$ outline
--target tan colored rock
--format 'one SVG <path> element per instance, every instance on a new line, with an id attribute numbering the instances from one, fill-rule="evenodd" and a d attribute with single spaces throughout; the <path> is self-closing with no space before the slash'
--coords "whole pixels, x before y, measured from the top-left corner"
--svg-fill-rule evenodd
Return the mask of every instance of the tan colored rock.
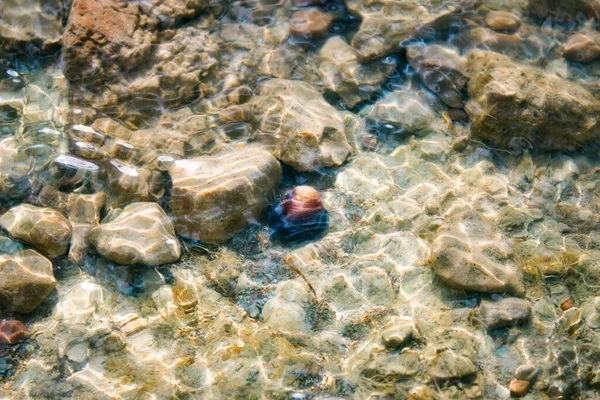
<path id="1" fill-rule="evenodd" d="M 34 48 L 43 54 L 51 54 L 60 48 L 63 27 L 62 20 L 64 16 L 64 7 L 62 2 L 58 0 L 3 0 L 0 4 L 0 40 L 3 49 L 0 49 L 0 54 L 4 51 L 30 54 Z"/>
<path id="2" fill-rule="evenodd" d="M 281 168 L 279 162 L 266 150 L 250 147 L 225 152 L 212 156 L 205 156 L 178 161 L 168 170 L 173 182 L 171 206 L 176 230 L 179 235 L 211 243 L 223 243 L 258 219 L 268 204 L 268 200 L 281 180 Z"/>
<path id="3" fill-rule="evenodd" d="M 462 240 L 452 236 L 442 235 L 435 240 L 432 258 L 433 270 L 444 283 L 451 287 L 464 290 L 488 293 L 510 293 L 518 295 L 524 294 L 524 287 L 521 278 L 522 273 L 517 267 L 499 264 L 489 258 L 477 249 L 474 249 Z"/>
<path id="4" fill-rule="evenodd" d="M 410 64 L 422 80 L 426 87 L 434 93 L 446 104 L 451 107 L 458 108 L 462 108 L 464 104 L 464 95 L 465 89 L 468 79 L 465 64 L 463 60 L 455 50 L 436 45 L 428 46 L 411 46 L 407 48 L 407 58 Z"/>
<path id="5" fill-rule="evenodd" d="M 485 18 L 485 22 L 487 26 L 496 31 L 501 32 L 505 32 L 510 33 L 514 32 L 518 30 L 520 26 L 520 18 L 514 14 L 506 11 L 490 11 Z"/>
<path id="6" fill-rule="evenodd" d="M 395 69 L 396 65 L 394 60 L 377 61 L 369 64 L 360 64 L 352 47 L 339 36 L 333 36 L 320 48 L 317 58 L 319 66 L 319 72 L 326 88 L 338 94 L 348 108 L 352 108 L 362 101 L 368 99 L 381 88 L 382 84 Z"/>
<path id="7" fill-rule="evenodd" d="M 272 79 L 261 84 L 258 90 L 259 94 L 252 103 L 253 120 L 263 141 L 273 146 L 273 153 L 278 159 L 300 171 L 313 171 L 321 167 L 332 167 L 341 165 L 350 153 L 351 148 L 346 139 L 346 128 L 342 114 L 326 102 L 318 91 L 313 87 L 303 82 L 279 79 Z"/>
<path id="8" fill-rule="evenodd" d="M 326 35 L 330 26 L 334 19 L 332 15 L 324 13 L 320 10 L 310 8 L 312 9 L 305 9 L 294 12 L 290 18 L 290 34 L 294 36 L 309 37 L 321 37 Z"/>
<path id="9" fill-rule="evenodd" d="M 531 307 L 527 301 L 519 298 L 507 298 L 496 302 L 482 301 L 480 308 L 481 315 L 483 322 L 489 329 L 493 329 L 507 326 L 511 326 L 525 323 L 529 320 L 531 313 Z"/>
<path id="10" fill-rule="evenodd" d="M 69 259 L 76 263 L 81 263 L 84 259 L 88 251 L 90 245 L 90 241 L 89 237 L 92 229 L 99 224 L 100 212 L 106 200 L 106 195 L 103 193 L 99 193 L 87 195 L 82 195 L 73 193 L 68 197 L 69 217 L 73 231 L 69 253 Z"/>
<path id="11" fill-rule="evenodd" d="M 360 16 L 362 20 L 361 26 L 352 41 L 352 46 L 356 51 L 359 61 L 364 62 L 384 57 L 399 50 L 405 41 L 434 30 L 442 28 L 447 24 L 447 20 L 473 8 L 477 2 L 468 0 L 453 0 L 441 2 L 426 0 L 406 0 L 399 2 L 395 0 L 376 1 L 372 0 L 346 0 L 346 5 L 351 12 Z"/>
<path id="12" fill-rule="evenodd" d="M 38 207 L 26 204 L 22 204 L 11 209 L 0 217 L 0 225 L 14 238 L 25 242 L 33 246 L 45 255 L 51 258 L 59 257 L 68 251 L 72 230 L 70 222 L 59 212 L 53 209 Z"/>
<path id="13" fill-rule="evenodd" d="M 21 313 L 29 313 L 36 309 L 52 291 L 56 285 L 56 281 L 54 277 L 52 263 L 47 259 L 35 251 L 31 250 L 25 250 L 13 255 L 6 254 L 0 255 L 0 302 L 6 310 Z"/>
<path id="14" fill-rule="evenodd" d="M 92 229 L 89 238 L 94 247 L 105 257 L 120 264 L 130 265 L 134 264 L 157 265 L 166 264 L 176 261 L 181 256 L 181 248 L 173 227 L 169 219 L 162 209 L 156 203 L 135 203 L 127 206 L 113 219 Z"/>
<path id="15" fill-rule="evenodd" d="M 470 99 L 465 107 L 474 128 L 473 135 L 486 139 L 496 146 L 531 146 L 544 150 L 578 149 L 596 140 L 600 134 L 600 102 L 581 86 L 536 68 L 514 63 L 506 56 L 486 51 L 472 51 L 468 57 L 470 77 L 468 89 Z"/>
<path id="16" fill-rule="evenodd" d="M 563 54 L 566 59 L 577 62 L 588 63 L 600 59 L 600 33 L 593 31 L 594 32 L 578 33 L 570 37 L 563 47 Z"/>
<path id="17" fill-rule="evenodd" d="M 475 374 L 477 370 L 475 365 L 471 359 L 465 356 L 458 354 L 452 350 L 447 350 L 442 352 L 433 359 L 429 374 L 431 378 L 437 381 L 442 381 L 461 378 Z"/>

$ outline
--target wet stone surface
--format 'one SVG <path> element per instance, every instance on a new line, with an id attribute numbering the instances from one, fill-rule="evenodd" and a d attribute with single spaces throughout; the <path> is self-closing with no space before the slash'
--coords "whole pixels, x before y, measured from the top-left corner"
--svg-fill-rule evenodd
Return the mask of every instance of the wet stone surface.
<path id="1" fill-rule="evenodd" d="M 10 398 L 145 399 L 419 399 L 596 398 L 600 383 L 600 185 L 597 143 L 599 111 L 598 28 L 600 9 L 595 0 L 415 0 L 165 1 L 83 0 L 61 1 L 7 0 L 0 5 L 0 387 Z"/>

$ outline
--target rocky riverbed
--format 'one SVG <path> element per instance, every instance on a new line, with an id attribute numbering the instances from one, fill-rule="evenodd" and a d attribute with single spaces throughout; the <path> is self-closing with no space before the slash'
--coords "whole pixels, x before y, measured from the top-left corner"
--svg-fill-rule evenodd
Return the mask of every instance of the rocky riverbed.
<path id="1" fill-rule="evenodd" d="M 143 0 L 5 0 L 0 2 L 0 398 L 10 399 L 510 399 L 594 399 L 600 387 L 600 58 L 600 6 L 596 0 Z"/>

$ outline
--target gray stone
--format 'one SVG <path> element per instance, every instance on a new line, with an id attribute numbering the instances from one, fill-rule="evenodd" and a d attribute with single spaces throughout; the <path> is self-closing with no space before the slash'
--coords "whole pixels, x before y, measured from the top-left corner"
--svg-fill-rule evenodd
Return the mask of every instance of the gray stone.
<path id="1" fill-rule="evenodd" d="M 506 298 L 496 302 L 482 301 L 480 306 L 480 310 L 483 322 L 489 329 L 492 329 L 526 323 L 529 319 L 531 314 L 531 308 L 529 304 L 526 300 L 515 298 Z"/>
<path id="2" fill-rule="evenodd" d="M 458 379 L 477 373 L 477 368 L 471 359 L 465 356 L 456 353 L 452 350 L 445 350 L 439 354 L 433 359 L 429 373 L 430 377 L 435 380 L 442 381 L 453 379 Z"/>

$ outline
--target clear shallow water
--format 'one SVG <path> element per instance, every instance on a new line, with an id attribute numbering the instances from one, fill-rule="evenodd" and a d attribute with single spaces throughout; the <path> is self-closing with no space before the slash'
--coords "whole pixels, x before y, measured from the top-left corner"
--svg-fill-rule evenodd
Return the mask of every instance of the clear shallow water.
<path id="1" fill-rule="evenodd" d="M 322 14 L 297 14 L 306 4 L 164 2 L 49 4 L 30 1 L 1 4 L 4 15 L 22 15 L 2 20 L 0 100 L 0 181 L 3 217 L 23 203 L 53 209 L 65 216 L 71 230 L 65 246 L 31 238 L 26 212 L 20 211 L 15 224 L 3 224 L 0 253 L 9 258 L 25 249 L 36 249 L 51 261 L 57 287 L 43 297 L 40 290 L 12 297 L 42 303 L 31 312 L 14 311 L 14 302 L 3 298 L 1 317 L 23 321 L 32 336 L 21 344 L 0 347 L 4 398 L 212 398 L 503 399 L 527 386 L 527 398 L 596 398 L 600 349 L 598 185 L 595 119 L 597 115 L 594 4 L 583 1 L 569 7 L 535 2 L 417 2 L 313 4 Z M 328 235 L 301 243 L 285 243 L 270 237 L 266 213 L 288 189 L 302 185 L 316 187 L 329 214 Z M 201 203 L 185 202 L 189 193 L 224 193 Z M 128 239 L 142 247 L 134 261 L 126 261 Z M 508 57 L 495 62 L 476 50 L 493 51 Z M 50 219 L 49 237 L 59 238 L 59 221 Z M 139 202 L 153 204 L 135 212 L 121 209 Z M 16 279 L 2 270 L 2 291 Z M 517 70 L 524 81 L 506 73 Z"/>

